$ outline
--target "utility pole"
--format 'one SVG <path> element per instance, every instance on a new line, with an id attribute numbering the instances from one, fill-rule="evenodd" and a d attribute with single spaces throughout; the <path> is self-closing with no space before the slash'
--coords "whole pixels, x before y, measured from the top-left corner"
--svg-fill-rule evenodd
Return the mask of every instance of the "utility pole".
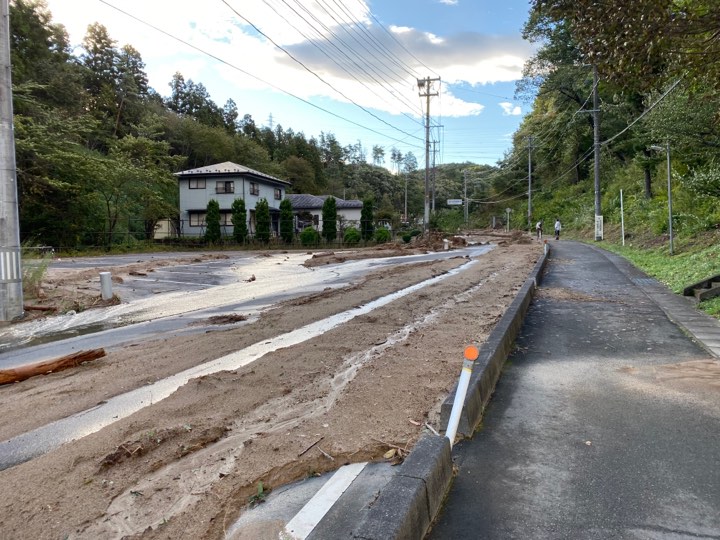
<path id="1" fill-rule="evenodd" d="M 431 195 L 431 211 L 435 213 L 436 189 L 436 147 L 437 141 L 433 139 L 432 143 L 433 147 L 432 156 L 432 172 Z"/>
<path id="2" fill-rule="evenodd" d="M 10 321 L 23 315 L 22 269 L 19 236 L 19 224 L 13 119 L 10 47 L 9 0 L 0 0 L 2 23 L 0 30 L 0 321 Z"/>
<path id="3" fill-rule="evenodd" d="M 594 184 L 595 196 L 594 200 L 595 212 L 595 240 L 599 241 L 603 239 L 603 229 L 602 222 L 600 182 L 600 118 L 598 85 L 599 81 L 598 74 L 597 65 L 593 63 L 593 82 L 594 86 L 593 95 L 593 112 L 594 142 Z"/>
<path id="4" fill-rule="evenodd" d="M 532 233 L 532 150 L 534 149 L 533 142 L 533 136 L 527 137 L 528 153 L 528 208 L 527 212 L 528 228 L 529 232 Z"/>
<path id="5" fill-rule="evenodd" d="M 403 213 L 404 219 L 402 220 L 406 223 L 409 222 L 408 217 L 407 203 L 408 193 L 408 180 L 407 173 L 403 173 L 404 179 L 404 215 Z"/>
<path id="6" fill-rule="evenodd" d="M 469 202 L 467 196 L 467 170 L 465 169 L 463 170 L 464 190 L 463 194 L 464 208 L 464 223 L 467 225 L 469 217 Z"/>
<path id="7" fill-rule="evenodd" d="M 418 88 L 420 97 L 426 97 L 425 132 L 425 184 L 424 189 L 425 193 L 424 198 L 424 231 L 429 232 L 430 208 L 430 183 L 429 179 L 430 161 L 430 97 L 437 96 L 438 92 L 432 92 L 432 83 L 440 81 L 440 78 L 433 78 L 427 77 L 424 79 L 417 79 Z"/>

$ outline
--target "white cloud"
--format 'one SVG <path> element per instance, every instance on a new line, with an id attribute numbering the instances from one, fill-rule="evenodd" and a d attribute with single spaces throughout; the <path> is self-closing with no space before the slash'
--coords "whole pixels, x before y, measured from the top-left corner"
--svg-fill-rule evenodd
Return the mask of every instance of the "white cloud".
<path id="1" fill-rule="evenodd" d="M 459 1 L 460 0 L 439 0 L 439 3 L 447 5 L 453 5 L 451 6 L 458 5 Z"/>
<path id="2" fill-rule="evenodd" d="M 268 89 L 270 84 L 303 98 L 326 97 L 346 102 L 351 100 L 363 106 L 394 114 L 406 113 L 419 117 L 422 113 L 416 85 L 416 77 L 440 75 L 444 83 L 466 83 L 472 85 L 511 81 L 520 77 L 524 63 L 531 53 L 531 47 L 518 36 L 493 36 L 470 32 L 442 35 L 438 32 L 402 26 L 387 25 L 393 35 L 412 55 L 407 54 L 369 15 L 366 2 L 344 2 L 343 18 L 332 17 L 316 2 L 303 2 L 296 13 L 289 12 L 288 4 L 271 3 L 274 9 L 261 0 L 227 0 L 246 21 L 220 2 L 204 2 L 199 10 L 195 0 L 115 0 L 118 8 L 179 38 L 192 46 L 179 42 L 95 0 L 47 0 L 54 20 L 67 26 L 73 44 L 80 45 L 88 24 L 100 21 L 119 45 L 132 44 L 141 54 L 146 64 L 151 86 L 166 96 L 172 75 L 178 70 L 187 79 L 205 84 L 214 100 L 221 104 L 229 97 L 237 98 L 245 90 Z M 442 110 L 444 116 L 479 115 L 484 107 L 458 98 L 442 89 Z M 359 28 L 374 41 L 382 43 L 400 65 L 352 44 L 351 33 Z M 310 69 L 310 73 L 250 26 L 248 20 Z M 507 115 L 521 114 L 518 109 L 501 105 Z M 457 0 L 439 0 L 447 4 L 457 4 Z M 208 54 L 227 62 L 215 61 Z"/>
<path id="3" fill-rule="evenodd" d="M 503 110 L 503 114 L 507 116 L 519 116 L 523 113 L 520 106 L 515 106 L 511 103 L 507 102 L 502 102 L 498 104 Z"/>

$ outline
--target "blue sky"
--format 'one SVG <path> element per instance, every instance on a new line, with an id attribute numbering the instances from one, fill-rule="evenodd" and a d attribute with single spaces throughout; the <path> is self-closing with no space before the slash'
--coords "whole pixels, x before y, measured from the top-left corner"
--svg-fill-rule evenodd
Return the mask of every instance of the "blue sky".
<path id="1" fill-rule="evenodd" d="M 529 8 L 528 0 L 266 0 L 46 0 L 55 22 L 66 26 L 73 45 L 80 45 L 88 25 L 96 21 L 106 26 L 118 45 L 131 44 L 142 54 L 151 86 L 162 95 L 170 93 L 168 84 L 175 72 L 206 86 L 213 100 L 220 106 L 233 98 L 241 115 L 250 113 L 258 126 L 277 125 L 317 137 L 322 132 L 334 134 L 342 145 L 361 143 L 370 156 L 373 145 L 385 147 L 388 168 L 391 148 L 414 153 L 421 168 L 425 162 L 423 117 L 427 100 L 419 96 L 417 79 L 440 77 L 431 89 L 430 114 L 437 163 L 466 162 L 494 164 L 511 145 L 511 139 L 529 105 L 514 99 L 515 82 L 533 49 L 519 36 Z M 186 45 L 132 18 L 129 14 L 191 44 Z"/>

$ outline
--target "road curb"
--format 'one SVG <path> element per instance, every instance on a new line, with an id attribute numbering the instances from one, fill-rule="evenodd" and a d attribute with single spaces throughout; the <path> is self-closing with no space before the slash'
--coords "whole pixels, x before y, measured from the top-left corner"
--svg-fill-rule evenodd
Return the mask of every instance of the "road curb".
<path id="1" fill-rule="evenodd" d="M 416 540 L 424 537 L 441 506 L 452 482 L 452 461 L 450 443 L 445 437 L 427 434 L 421 437 L 399 470 L 381 491 L 364 518 L 353 531 L 352 537 L 359 540 Z M 475 361 L 458 431 L 463 436 L 470 436 L 479 422 L 505 362 L 521 326 L 548 259 L 550 250 L 543 253 L 513 301 L 480 349 L 480 357 Z M 441 425 L 446 428 L 455 393 L 455 388 L 441 406 Z"/>
<path id="2" fill-rule="evenodd" d="M 515 298 L 493 330 L 485 343 L 480 346 L 480 354 L 474 365 L 458 428 L 457 433 L 466 437 L 471 436 L 482 417 L 486 405 L 494 389 L 503 365 L 511 350 L 535 292 L 536 287 L 540 284 L 549 253 L 548 249 L 539 259 Z M 452 407 L 457 385 L 441 405 L 441 429 L 445 432 Z"/>

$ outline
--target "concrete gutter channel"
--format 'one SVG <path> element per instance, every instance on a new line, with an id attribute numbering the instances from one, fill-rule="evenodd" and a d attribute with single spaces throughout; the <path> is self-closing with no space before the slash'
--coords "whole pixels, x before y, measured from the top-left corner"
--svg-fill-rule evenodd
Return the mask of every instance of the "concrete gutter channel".
<path id="1" fill-rule="evenodd" d="M 453 477 L 453 467 L 450 444 L 447 438 L 428 434 L 420 438 L 414 449 L 381 491 L 363 519 L 352 530 L 352 538 L 360 540 L 416 540 L 424 537 L 437 514 L 451 485 Z M 480 355 L 475 362 L 458 429 L 458 434 L 467 437 L 471 436 L 479 423 L 499 377 L 504 363 L 510 353 L 540 281 L 549 256 L 549 249 L 540 258 L 514 300 L 480 349 Z M 442 432 L 446 429 L 455 394 L 454 389 L 441 406 Z"/>

